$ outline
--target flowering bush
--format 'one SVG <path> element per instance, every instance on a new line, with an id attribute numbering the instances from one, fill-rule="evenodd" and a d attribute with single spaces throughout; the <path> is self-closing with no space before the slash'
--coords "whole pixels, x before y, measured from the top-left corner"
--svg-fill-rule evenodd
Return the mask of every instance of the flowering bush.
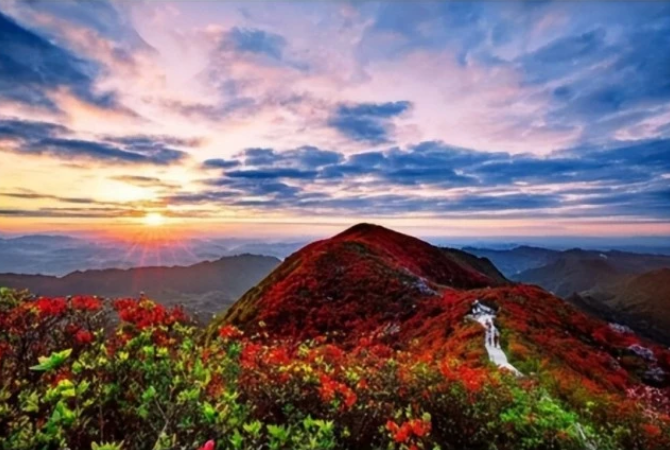
<path id="1" fill-rule="evenodd" d="M 386 344 L 382 335 L 363 337 L 342 347 L 323 335 L 306 341 L 273 340 L 247 335 L 230 325 L 222 326 L 209 342 L 180 309 L 168 309 L 147 299 L 121 299 L 110 303 L 93 297 L 35 298 L 26 293 L 6 290 L 0 291 L 0 449 L 201 449 L 205 450 L 310 449 L 532 449 L 667 449 L 670 445 L 670 423 L 661 389 L 612 393 L 596 389 L 583 391 L 584 398 L 573 396 L 546 375 L 556 375 L 556 366 L 537 364 L 538 373 L 521 378 L 492 369 L 480 359 L 454 357 L 470 346 L 481 346 L 481 336 L 465 325 L 457 331 L 458 343 L 446 353 L 413 351 Z M 463 312 L 454 299 L 446 298 L 447 312 L 455 317 Z M 566 375 L 563 380 L 576 390 L 583 380 Z M 529 343 L 524 354 L 535 355 Z"/>

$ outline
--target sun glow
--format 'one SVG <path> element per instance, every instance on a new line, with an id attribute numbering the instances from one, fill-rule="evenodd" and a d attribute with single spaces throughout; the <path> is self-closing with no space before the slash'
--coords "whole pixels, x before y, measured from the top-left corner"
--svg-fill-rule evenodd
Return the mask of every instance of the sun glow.
<path id="1" fill-rule="evenodd" d="M 144 225 L 153 227 L 160 226 L 164 225 L 166 221 L 164 216 L 162 214 L 155 212 L 150 212 L 145 215 L 142 220 L 143 220 Z"/>

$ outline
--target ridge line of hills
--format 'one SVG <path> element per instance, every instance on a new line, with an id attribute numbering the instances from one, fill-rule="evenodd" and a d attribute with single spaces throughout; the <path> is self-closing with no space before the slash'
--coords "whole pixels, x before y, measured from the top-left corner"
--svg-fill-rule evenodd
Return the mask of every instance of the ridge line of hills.
<path id="1" fill-rule="evenodd" d="M 246 291 L 258 282 L 281 262 L 278 257 L 244 254 L 235 256 L 225 256 L 218 259 L 185 266 L 152 266 L 123 269 L 94 269 L 83 271 L 75 271 L 61 277 L 43 275 L 0 274 L 0 286 L 21 289 L 27 288 L 36 295 L 57 296 L 94 294 L 105 297 L 135 297 L 142 293 L 166 305 L 183 304 L 189 312 L 206 318 L 230 305 Z"/>

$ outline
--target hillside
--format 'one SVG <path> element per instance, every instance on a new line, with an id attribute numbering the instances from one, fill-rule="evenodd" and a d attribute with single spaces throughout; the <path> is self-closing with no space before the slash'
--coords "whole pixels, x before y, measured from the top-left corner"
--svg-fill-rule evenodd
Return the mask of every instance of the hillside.
<path id="1" fill-rule="evenodd" d="M 445 286 L 463 289 L 500 285 L 505 283 L 504 277 L 488 268 L 493 275 L 486 275 L 470 265 L 462 255 L 457 256 L 414 238 L 375 225 L 359 224 L 329 239 L 312 243 L 289 257 L 273 272 L 257 286 L 249 291 L 214 324 L 229 323 L 247 330 L 256 330 L 262 321 L 268 329 L 279 335 L 306 339 L 332 330 L 347 335 L 357 330 L 371 330 L 395 320 L 406 320 L 414 314 L 419 302 L 436 295 L 438 290 Z"/>
<path id="2" fill-rule="evenodd" d="M 608 284 L 626 275 L 619 271 L 607 260 L 602 257 L 566 254 L 553 262 L 537 268 L 527 270 L 512 277 L 516 281 L 538 285 L 558 296 L 565 297 L 577 292 L 581 292 L 599 284 Z"/>
<path id="3" fill-rule="evenodd" d="M 600 310 L 614 319 L 624 323 L 644 334 L 651 336 L 665 343 L 670 346 L 670 269 L 660 269 L 636 276 L 630 276 L 612 283 L 599 285 L 594 288 L 581 292 L 569 300 L 580 306 Z"/>
<path id="4" fill-rule="evenodd" d="M 447 254 L 451 258 L 465 266 L 468 266 L 485 275 L 491 279 L 498 282 L 504 283 L 509 281 L 488 258 L 474 255 L 463 250 L 448 248 L 441 248 L 441 250 Z"/>
<path id="5" fill-rule="evenodd" d="M 0 274 L 0 286 L 18 289 L 28 289 L 35 294 L 47 296 L 90 295 L 94 294 L 106 297 L 136 297 L 142 292 L 149 297 L 168 305 L 183 304 L 192 313 L 197 312 L 206 317 L 225 308 L 262 279 L 276 267 L 280 261 L 273 257 L 250 255 L 224 257 L 214 261 L 207 261 L 188 266 L 158 267 L 146 267 L 127 269 L 115 269 L 76 271 L 62 277 L 35 275 Z"/>
<path id="6" fill-rule="evenodd" d="M 416 353 L 474 362 L 486 360 L 486 353 L 480 344 L 484 330 L 466 319 L 478 300 L 495 312 L 495 321 L 500 324 L 502 343 L 512 363 L 522 372 L 537 371 L 541 360 L 545 371 L 560 373 L 563 378 L 591 383 L 605 391 L 618 391 L 643 380 L 654 383 L 668 383 L 665 372 L 670 366 L 657 371 L 657 365 L 636 355 L 628 346 L 642 341 L 634 335 L 618 334 L 598 318 L 584 314 L 562 300 L 538 287 L 510 283 L 491 271 L 491 265 L 475 257 L 441 250 L 417 239 L 378 226 L 361 224 L 331 238 L 308 245 L 285 261 L 256 287 L 251 290 L 209 327 L 210 340 L 221 325 L 234 325 L 249 335 L 258 334 L 274 339 L 307 339 L 326 335 L 334 342 L 351 345 L 364 337 L 375 337 L 394 347 L 409 349 Z M 604 262 L 596 261 L 592 264 L 606 275 L 614 273 Z"/>
<path id="7" fill-rule="evenodd" d="M 544 248 L 527 246 L 519 246 L 508 250 L 501 250 L 472 247 L 464 247 L 462 250 L 477 256 L 488 258 L 505 276 L 510 277 L 527 270 L 543 266 L 554 261 L 561 252 Z"/>
<path id="8" fill-rule="evenodd" d="M 472 247 L 466 247 L 462 249 L 470 254 L 489 259 L 508 278 L 542 285 L 543 280 L 555 281 L 550 279 L 550 272 L 556 269 L 556 264 L 578 264 L 584 261 L 604 260 L 614 270 L 623 274 L 639 274 L 661 268 L 670 267 L 670 256 L 663 254 L 637 253 L 625 251 L 613 250 L 604 251 L 596 250 L 584 250 L 578 248 L 560 251 L 538 247 L 524 246 L 519 246 L 511 249 L 501 250 Z M 565 277 L 566 273 L 562 271 L 561 278 Z M 540 271 L 534 271 L 543 267 L 547 268 Z M 583 269 L 588 270 L 587 265 Z"/>

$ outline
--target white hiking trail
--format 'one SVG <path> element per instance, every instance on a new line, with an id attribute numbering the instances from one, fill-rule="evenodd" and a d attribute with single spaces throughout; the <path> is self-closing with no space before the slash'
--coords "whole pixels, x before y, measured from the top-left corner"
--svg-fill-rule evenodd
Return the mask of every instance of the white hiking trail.
<path id="1" fill-rule="evenodd" d="M 522 376 L 521 372 L 508 362 L 506 355 L 500 346 L 500 332 L 495 326 L 494 322 L 496 315 L 494 310 L 482 304 L 477 299 L 473 305 L 471 318 L 481 324 L 486 329 L 485 338 L 485 345 L 490 361 L 497 365 L 498 367 L 507 369 L 518 376 Z"/>

